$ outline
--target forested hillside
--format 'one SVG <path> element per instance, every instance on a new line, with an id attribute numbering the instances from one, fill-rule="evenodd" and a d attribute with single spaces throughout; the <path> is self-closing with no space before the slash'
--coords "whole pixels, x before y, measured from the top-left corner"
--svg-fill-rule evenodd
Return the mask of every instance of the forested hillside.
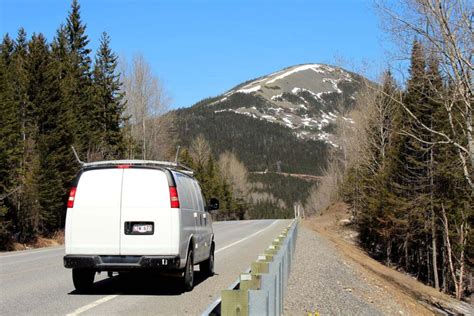
<path id="1" fill-rule="evenodd" d="M 373 115 L 369 121 L 370 126 L 383 128 L 385 134 L 381 135 L 374 129 L 366 131 L 368 143 L 364 151 L 371 159 L 361 159 L 358 164 L 349 168 L 342 195 L 354 208 L 355 216 L 360 228 L 360 238 L 362 245 L 376 257 L 391 265 L 397 265 L 424 281 L 447 291 L 451 284 L 460 287 L 458 276 L 450 279 L 450 261 L 459 262 L 460 274 L 464 273 L 464 258 L 472 258 L 474 247 L 466 242 L 473 237 L 469 227 L 474 219 L 472 190 L 457 161 L 458 156 L 454 147 L 444 143 L 438 135 L 433 135 L 423 125 L 437 131 L 452 132 L 456 142 L 464 143 L 461 125 L 456 124 L 452 131 L 443 119 L 445 110 L 439 95 L 450 94 L 451 87 L 441 76 L 438 58 L 427 54 L 421 42 L 415 40 L 413 45 L 409 78 L 404 91 L 399 91 L 389 71 L 385 76 L 383 89 L 377 102 L 383 117 Z M 405 108 L 398 106 L 399 101 Z"/>
<path id="2" fill-rule="evenodd" d="M 327 145 L 320 141 L 299 139 L 283 126 L 230 112 L 215 113 L 216 107 L 204 107 L 198 110 L 192 110 L 184 109 L 176 111 L 176 125 L 179 139 L 184 146 L 189 146 L 191 140 L 201 134 L 209 141 L 215 156 L 227 150 L 236 153 L 248 168 L 252 171 L 262 171 L 266 170 L 310 174 L 320 174 L 326 163 L 328 150 Z M 243 104 L 251 105 L 252 100 Z"/>

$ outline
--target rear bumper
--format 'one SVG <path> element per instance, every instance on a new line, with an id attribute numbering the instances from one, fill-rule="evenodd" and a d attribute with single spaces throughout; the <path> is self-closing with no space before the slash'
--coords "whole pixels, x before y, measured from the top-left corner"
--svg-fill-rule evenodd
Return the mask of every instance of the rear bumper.
<path id="1" fill-rule="evenodd" d="M 79 268 L 92 269 L 100 271 L 116 271 L 140 269 L 152 269 L 175 270 L 180 268 L 180 256 L 122 256 L 118 255 L 110 256 L 86 255 L 66 255 L 63 259 L 65 268 Z"/>

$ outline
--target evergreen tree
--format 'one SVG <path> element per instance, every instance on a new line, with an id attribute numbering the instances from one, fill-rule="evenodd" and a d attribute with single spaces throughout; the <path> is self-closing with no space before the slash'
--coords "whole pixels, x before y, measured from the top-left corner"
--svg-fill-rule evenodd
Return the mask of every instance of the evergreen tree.
<path id="1" fill-rule="evenodd" d="M 65 220 L 65 203 L 70 184 L 76 173 L 78 165 L 70 146 L 74 145 L 75 135 L 74 127 L 77 119 L 75 109 L 67 99 L 71 92 L 69 85 L 72 78 L 69 73 L 70 65 L 70 53 L 66 29 L 63 25 L 58 30 L 51 46 L 51 64 L 49 68 L 49 80 L 52 87 L 57 87 L 55 96 L 50 104 L 52 107 L 51 111 L 57 114 L 46 118 L 50 123 L 49 128 L 43 131 L 44 146 L 49 149 L 42 151 L 44 155 L 41 163 L 53 168 L 47 175 L 46 172 L 43 176 L 50 178 L 50 186 L 45 186 L 43 191 L 44 197 L 43 202 L 49 196 L 51 199 L 52 208 L 56 209 L 57 219 L 62 228 Z M 53 155 L 48 155 L 49 151 Z"/>
<path id="2" fill-rule="evenodd" d="M 26 32 L 21 28 L 18 32 L 18 34 L 12 57 L 13 65 L 12 73 L 14 77 L 12 81 L 14 85 L 14 100 L 20 119 L 20 131 L 22 156 L 17 171 L 13 168 L 11 172 L 16 176 L 19 189 L 15 197 L 14 206 L 15 210 L 13 218 L 14 228 L 18 233 L 17 239 L 22 242 L 29 240 L 35 237 L 38 231 L 38 222 L 39 214 L 37 174 L 38 170 L 37 166 L 38 158 L 37 146 L 35 138 L 37 131 L 36 109 L 29 99 L 28 91 L 29 87 L 29 79 L 27 69 L 27 62 L 29 51 L 26 36 Z"/>
<path id="3" fill-rule="evenodd" d="M 401 154 L 405 160 L 402 185 L 404 186 L 403 196 L 408 198 L 411 202 L 406 212 L 410 228 L 405 247 L 410 247 L 414 250 L 408 251 L 409 257 L 405 258 L 407 268 L 417 274 L 420 278 L 427 279 L 429 272 L 419 262 L 426 259 L 430 254 L 426 245 L 429 239 L 428 232 L 429 228 L 428 224 L 430 205 L 429 199 L 430 187 L 429 173 L 430 155 L 430 147 L 417 139 L 428 140 L 430 135 L 420 124 L 430 126 L 432 112 L 427 97 L 428 83 L 426 71 L 426 63 L 422 44 L 415 39 L 413 46 L 410 69 L 410 77 L 408 81 L 406 94 L 403 101 L 407 107 L 417 119 L 408 116 L 403 131 L 409 135 L 405 141 L 405 145 Z"/>
<path id="4" fill-rule="evenodd" d="M 65 196 L 65 189 L 63 176 L 60 170 L 65 167 L 72 169 L 67 159 L 68 155 L 64 155 L 64 149 L 71 145 L 70 137 L 63 137 L 68 134 L 68 125 L 64 113 L 65 109 L 61 106 L 60 77 L 59 65 L 43 35 L 39 34 L 33 36 L 29 44 L 29 53 L 27 65 L 28 76 L 30 80 L 28 93 L 30 102 L 36 110 L 36 114 L 38 129 L 36 139 L 38 154 L 37 162 L 38 170 L 38 197 L 41 208 L 39 219 L 39 229 L 42 234 L 46 234 L 55 230 L 62 225 L 64 216 L 63 212 Z"/>
<path id="5" fill-rule="evenodd" d="M 87 47 L 89 40 L 85 33 L 86 27 L 82 21 L 80 15 L 80 6 L 77 0 L 73 0 L 67 21 L 64 29 L 67 40 L 67 49 L 68 53 L 67 62 L 67 69 L 62 91 L 63 95 L 63 105 L 72 110 L 71 124 L 70 128 L 73 133 L 74 138 L 73 142 L 79 153 L 86 154 L 88 158 L 97 148 L 97 143 L 95 139 L 89 136 L 89 132 L 95 131 L 100 128 L 95 120 L 92 98 L 91 63 L 90 54 L 91 50 Z"/>
<path id="6" fill-rule="evenodd" d="M 22 144 L 20 135 L 21 123 L 19 113 L 15 101 L 15 95 L 13 81 L 13 59 L 14 43 L 6 33 L 0 46 L 0 245 L 8 246 L 12 240 L 10 233 L 12 229 L 15 209 L 14 206 L 14 199 L 19 188 L 19 180 L 17 174 L 22 156 Z"/>
<path id="7" fill-rule="evenodd" d="M 120 77 L 116 70 L 118 57 L 113 53 L 110 47 L 110 37 L 104 32 L 101 37 L 99 49 L 96 56 L 93 77 L 93 84 L 94 92 L 93 96 L 95 115 L 95 122 L 99 123 L 100 128 L 97 132 L 96 140 L 97 139 L 104 158 L 109 159 L 122 157 L 125 151 L 125 147 L 122 129 L 124 125 L 124 118 L 123 114 L 125 107 L 121 86 Z"/>

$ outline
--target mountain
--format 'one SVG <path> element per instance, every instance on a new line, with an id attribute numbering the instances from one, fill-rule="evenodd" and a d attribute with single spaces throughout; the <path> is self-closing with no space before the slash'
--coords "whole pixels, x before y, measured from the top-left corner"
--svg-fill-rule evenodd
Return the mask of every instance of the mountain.
<path id="1" fill-rule="evenodd" d="M 217 97 L 206 99 L 189 108 L 177 110 L 178 122 L 177 126 L 179 138 L 183 145 L 188 145 L 195 136 L 202 134 L 208 139 L 216 154 L 228 150 L 233 151 L 247 166 L 251 171 L 276 170 L 293 173 L 320 174 L 329 147 L 339 147 L 333 135 L 337 119 L 351 120 L 342 115 L 354 107 L 355 97 L 360 89 L 364 78 L 357 74 L 332 66 L 321 64 L 306 64 L 291 67 L 241 84 Z"/>
<path id="2" fill-rule="evenodd" d="M 354 107 L 356 95 L 361 88 L 365 79 L 361 76 L 338 67 L 322 64 L 305 64 L 286 68 L 271 74 L 245 82 L 219 96 L 203 100 L 191 107 L 174 111 L 179 144 L 189 146 L 193 139 L 201 134 L 208 140 L 216 157 L 221 153 L 227 150 L 235 153 L 251 172 L 260 173 L 265 171 L 278 173 L 320 175 L 326 165 L 328 153 L 332 150 L 337 150 L 338 145 L 334 135 L 337 120 L 351 121 L 345 114 Z M 270 191 L 285 198 L 285 192 L 277 194 L 271 184 L 272 181 L 267 181 Z M 297 199 L 302 201 L 307 193 L 302 192 Z M 310 181 L 305 178 L 297 181 Z M 294 202 L 287 200 L 286 205 Z"/>
<path id="3" fill-rule="evenodd" d="M 225 108 L 219 111 L 229 111 L 283 125 L 291 129 L 296 136 L 303 139 L 321 140 L 331 145 L 336 146 L 331 139 L 330 131 L 340 111 L 351 108 L 355 99 L 355 94 L 359 88 L 360 77 L 336 67 L 318 64 L 307 64 L 288 68 L 264 77 L 243 84 L 225 93 L 223 97 L 209 104 L 209 106 L 223 104 Z M 254 107 L 243 104 L 236 109 L 226 105 L 227 99 L 231 105 L 235 94 L 250 94 L 255 97 L 260 97 L 266 101 L 266 106 Z"/>

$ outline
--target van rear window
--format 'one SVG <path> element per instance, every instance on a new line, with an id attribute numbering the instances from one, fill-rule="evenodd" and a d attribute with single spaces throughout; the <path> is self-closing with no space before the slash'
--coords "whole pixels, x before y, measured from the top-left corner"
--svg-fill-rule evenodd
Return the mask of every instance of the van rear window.
<path id="1" fill-rule="evenodd" d="M 136 168 L 131 168 L 127 169 L 124 169 L 122 201 L 122 208 L 170 208 L 170 201 L 168 180 L 166 175 L 163 171 L 159 170 Z"/>
<path id="2" fill-rule="evenodd" d="M 76 192 L 74 208 L 87 207 L 101 208 L 102 207 L 120 207 L 120 198 L 122 175 L 122 170 L 118 169 L 100 169 L 96 170 L 92 170 L 86 171 L 80 176 Z"/>

